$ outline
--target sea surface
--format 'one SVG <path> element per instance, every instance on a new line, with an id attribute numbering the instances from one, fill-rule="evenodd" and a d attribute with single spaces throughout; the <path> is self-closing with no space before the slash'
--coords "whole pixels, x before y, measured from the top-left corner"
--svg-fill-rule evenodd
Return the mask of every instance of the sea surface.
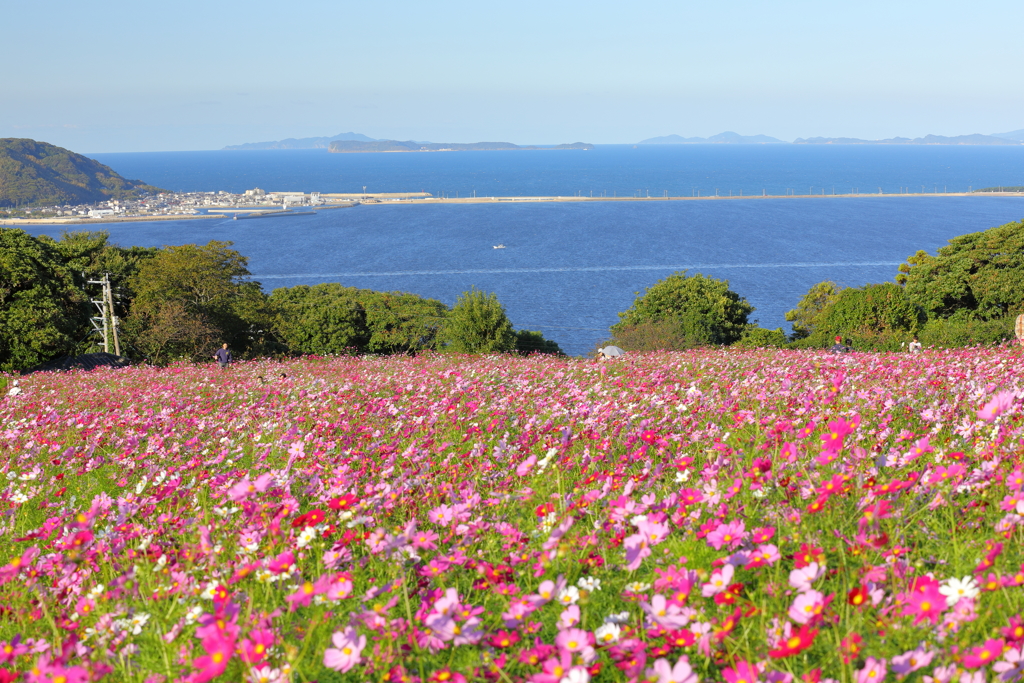
<path id="1" fill-rule="evenodd" d="M 266 290 L 328 281 L 369 289 L 407 291 L 453 304 L 459 294 L 473 287 L 496 293 L 516 328 L 540 330 L 570 354 L 583 355 L 608 337 L 608 328 L 645 288 L 679 269 L 729 280 L 731 288 L 757 307 L 752 317 L 764 327 L 790 329 L 783 317 L 813 284 L 830 279 L 848 287 L 892 280 L 904 259 L 921 248 L 932 253 L 952 237 L 1024 218 L 1024 197 L 937 196 L 708 199 L 704 201 L 369 205 L 320 211 L 315 215 L 234 221 L 218 219 L 102 224 L 118 244 L 150 246 L 229 240 L 249 259 L 249 269 Z M 902 187 L 959 191 L 991 185 L 1024 185 L 1024 147 L 830 147 L 746 146 L 600 147 L 592 151 L 559 151 L 369 154 L 330 154 L 324 151 L 210 152 L 93 155 L 123 175 L 175 190 L 239 192 L 246 189 L 362 192 L 426 191 L 438 194 L 521 195 L 626 194 L 705 194 L 773 194 L 836 187 L 837 194 L 856 188 L 895 193 Z M 32 228 L 32 233 L 58 235 L 61 227 Z"/>

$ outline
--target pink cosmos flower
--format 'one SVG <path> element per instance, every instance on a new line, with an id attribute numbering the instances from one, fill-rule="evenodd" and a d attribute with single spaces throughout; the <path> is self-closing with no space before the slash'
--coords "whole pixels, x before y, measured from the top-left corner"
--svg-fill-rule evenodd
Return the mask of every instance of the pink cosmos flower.
<path id="1" fill-rule="evenodd" d="M 742 520 L 736 520 L 720 525 L 706 536 L 706 542 L 716 550 L 720 550 L 726 546 L 731 550 L 735 550 L 742 542 L 746 538 L 745 525 Z"/>
<path id="2" fill-rule="evenodd" d="M 682 656 L 673 667 L 667 659 L 660 658 L 655 661 L 652 667 L 647 670 L 647 675 L 649 679 L 657 678 L 657 683 L 697 683 L 699 679 L 696 674 L 692 669 L 686 656 Z"/>
<path id="3" fill-rule="evenodd" d="M 325 651 L 323 661 L 325 666 L 331 669 L 345 673 L 352 669 L 361 660 L 361 651 L 365 648 L 367 640 L 364 635 L 359 635 L 352 626 L 348 626 L 344 631 L 335 632 L 332 636 L 332 642 L 335 648 L 329 648 Z"/>
<path id="4" fill-rule="evenodd" d="M 196 659 L 192 664 L 197 670 L 189 679 L 191 683 L 205 683 L 221 675 L 225 670 L 234 652 L 235 643 L 233 638 L 228 637 L 227 633 L 220 631 L 209 634 L 203 638 L 202 645 L 207 654 Z"/>
<path id="5" fill-rule="evenodd" d="M 933 625 L 938 623 L 947 604 L 945 596 L 941 593 L 937 584 L 929 584 L 922 590 L 916 590 L 910 593 L 901 613 L 906 616 L 913 616 L 915 626 L 928 619 Z"/>
<path id="6" fill-rule="evenodd" d="M 742 660 L 738 660 L 734 668 L 725 668 L 722 672 L 723 676 L 728 683 L 758 683 L 760 674 L 756 666 L 747 662 Z"/>
<path id="7" fill-rule="evenodd" d="M 964 656 L 962 660 L 962 665 L 967 668 L 977 668 L 985 666 L 992 662 L 997 658 L 1002 655 L 1005 642 L 1003 638 L 987 640 L 983 645 L 972 648 L 969 653 Z"/>
<path id="8" fill-rule="evenodd" d="M 1010 391 L 1002 391 L 995 395 L 981 410 L 977 411 L 978 418 L 986 422 L 992 422 L 999 416 L 1008 410 L 1013 404 L 1016 397 L 1014 392 Z"/>

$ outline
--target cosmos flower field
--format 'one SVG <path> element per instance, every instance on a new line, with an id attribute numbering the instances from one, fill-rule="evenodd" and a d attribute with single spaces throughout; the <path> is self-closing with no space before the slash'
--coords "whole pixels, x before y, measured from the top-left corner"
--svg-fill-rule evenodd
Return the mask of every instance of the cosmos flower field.
<path id="1" fill-rule="evenodd" d="M 720 350 L 630 356 L 605 363 L 576 359 L 493 357 L 346 358 L 147 368 L 27 376 L 20 396 L 0 399 L 0 681 L 396 681 L 444 682 L 729 681 L 1015 681 L 1024 676 L 1024 418 L 1024 359 L 1015 347 L 888 355 Z"/>

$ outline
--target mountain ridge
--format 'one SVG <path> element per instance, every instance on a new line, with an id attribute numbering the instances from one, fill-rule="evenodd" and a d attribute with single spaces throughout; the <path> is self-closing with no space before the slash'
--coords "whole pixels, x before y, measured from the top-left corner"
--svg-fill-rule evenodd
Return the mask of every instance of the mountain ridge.
<path id="1" fill-rule="evenodd" d="M 126 179 L 104 164 L 61 147 L 25 138 L 0 138 L 0 207 L 80 204 L 135 197 L 142 193 L 166 191 L 137 180 Z"/>
<path id="2" fill-rule="evenodd" d="M 221 151 L 234 151 L 292 149 L 327 149 L 331 142 L 353 140 L 353 141 L 372 142 L 377 140 L 359 133 L 350 132 L 328 137 L 288 138 L 283 140 L 249 143 L 245 143 L 238 145 L 231 145 L 224 147 Z"/>

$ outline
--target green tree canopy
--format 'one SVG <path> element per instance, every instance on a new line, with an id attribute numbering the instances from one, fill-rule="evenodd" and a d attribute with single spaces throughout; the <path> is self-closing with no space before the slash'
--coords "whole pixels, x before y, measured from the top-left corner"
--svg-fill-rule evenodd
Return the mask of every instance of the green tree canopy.
<path id="1" fill-rule="evenodd" d="M 0 369 L 7 371 L 27 368 L 71 352 L 88 326 L 88 302 L 53 245 L 36 239 L 19 229 L 0 228 Z"/>
<path id="2" fill-rule="evenodd" d="M 745 299 L 729 289 L 729 282 L 700 275 L 689 276 L 684 271 L 675 273 L 647 288 L 644 294 L 636 299 L 630 309 L 619 314 L 620 322 L 611 328 L 616 337 L 645 325 L 658 323 L 664 328 L 666 323 L 675 328 L 677 334 L 692 341 L 687 346 L 703 344 L 730 344 L 740 339 L 747 324 L 749 315 L 754 309 Z"/>
<path id="3" fill-rule="evenodd" d="M 474 288 L 458 296 L 457 302 L 448 315 L 440 334 L 439 339 L 444 350 L 460 353 L 498 353 L 511 351 L 516 346 L 516 335 L 503 307 L 494 293 L 485 293 Z"/>
<path id="4" fill-rule="evenodd" d="M 992 320 L 1024 313 L 1024 220 L 953 238 L 932 257 L 924 251 L 919 251 L 900 266 L 897 281 L 905 285 L 908 296 L 923 307 L 930 319 Z"/>
<path id="5" fill-rule="evenodd" d="M 261 328 L 269 324 L 258 316 L 267 309 L 266 299 L 257 282 L 248 281 L 247 258 L 230 248 L 231 242 L 210 241 L 205 247 L 192 244 L 165 247 L 151 258 L 144 260 L 129 284 L 135 293 L 130 316 L 125 325 L 126 335 L 143 354 L 158 362 L 174 357 L 207 358 L 212 352 L 211 344 L 224 340 L 239 352 L 245 352 L 262 333 Z"/>
<path id="6" fill-rule="evenodd" d="M 911 335 L 917 333 L 926 319 L 919 306 L 909 299 L 902 287 L 893 283 L 867 284 L 862 288 L 845 288 L 840 291 L 834 301 L 817 317 L 813 333 L 808 339 L 813 344 L 821 346 L 830 344 L 835 335 L 852 339 L 855 347 L 861 349 L 894 350 Z"/>
<path id="7" fill-rule="evenodd" d="M 840 290 L 839 286 L 833 281 L 825 281 L 812 286 L 800 301 L 795 309 L 788 311 L 785 315 L 785 319 L 792 323 L 794 340 L 811 336 L 822 314 L 838 297 Z"/>
<path id="8" fill-rule="evenodd" d="M 370 336 L 366 323 L 366 313 L 360 300 L 359 289 L 344 287 L 337 283 L 325 283 L 312 286 L 301 285 L 296 287 L 275 289 L 270 296 L 270 303 L 277 313 L 274 330 L 292 352 L 323 355 L 349 354 L 364 351 Z"/>
<path id="9" fill-rule="evenodd" d="M 386 354 L 403 353 L 435 348 L 438 336 L 449 310 L 443 302 L 403 292 L 380 292 L 368 290 L 358 290 L 358 297 L 364 309 L 369 336 L 366 350 L 372 353 Z"/>

